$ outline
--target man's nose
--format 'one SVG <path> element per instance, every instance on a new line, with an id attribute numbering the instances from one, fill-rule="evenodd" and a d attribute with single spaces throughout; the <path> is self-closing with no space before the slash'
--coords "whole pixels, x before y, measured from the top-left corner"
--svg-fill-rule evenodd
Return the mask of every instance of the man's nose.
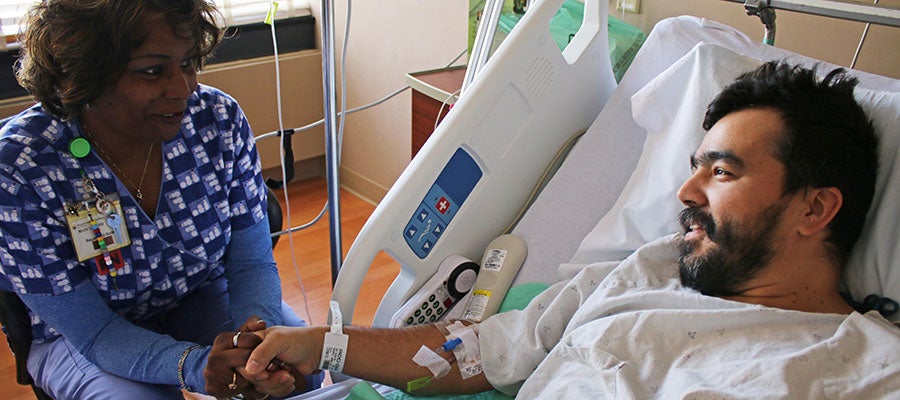
<path id="1" fill-rule="evenodd" d="M 701 188 L 699 175 L 695 171 L 682 185 L 677 192 L 677 197 L 685 206 L 692 207 L 702 206 L 706 204 L 706 198 Z"/>

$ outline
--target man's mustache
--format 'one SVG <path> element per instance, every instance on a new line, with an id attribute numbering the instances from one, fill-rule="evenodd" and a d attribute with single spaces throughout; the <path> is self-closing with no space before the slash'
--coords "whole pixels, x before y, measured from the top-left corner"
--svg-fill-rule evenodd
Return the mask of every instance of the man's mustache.
<path id="1" fill-rule="evenodd" d="M 690 227 L 693 225 L 698 225 L 703 229 L 710 240 L 715 241 L 716 239 L 716 225 L 712 215 L 696 207 L 688 207 L 681 211 L 678 219 L 685 232 L 691 231 Z"/>

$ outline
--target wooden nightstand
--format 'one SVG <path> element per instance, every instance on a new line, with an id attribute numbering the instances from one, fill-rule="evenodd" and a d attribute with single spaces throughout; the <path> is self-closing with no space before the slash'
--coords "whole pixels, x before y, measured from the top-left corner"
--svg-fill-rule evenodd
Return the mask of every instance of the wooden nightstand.
<path id="1" fill-rule="evenodd" d="M 451 105 L 457 101 L 457 96 L 465 76 L 466 66 L 459 66 L 442 69 L 417 72 L 407 74 L 407 83 L 412 87 L 412 125 L 411 156 L 414 157 L 432 133 L 436 125 L 435 121 L 443 118 L 449 110 Z"/>

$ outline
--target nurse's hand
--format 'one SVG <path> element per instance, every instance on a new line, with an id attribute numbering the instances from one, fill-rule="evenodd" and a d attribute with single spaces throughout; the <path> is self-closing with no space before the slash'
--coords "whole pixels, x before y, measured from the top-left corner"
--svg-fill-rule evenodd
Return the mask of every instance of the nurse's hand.
<path id="1" fill-rule="evenodd" d="M 266 328 L 266 323 L 256 316 L 250 318 L 235 332 L 223 332 L 216 337 L 204 371 L 204 376 L 206 383 L 206 392 L 217 397 L 231 397 L 241 393 L 246 399 L 261 399 L 267 397 L 257 386 L 261 388 L 285 388 L 294 386 L 294 378 L 288 373 L 272 374 L 266 379 L 245 379 L 244 374 L 244 366 L 250 353 L 261 341 L 259 337 L 250 333 Z"/>

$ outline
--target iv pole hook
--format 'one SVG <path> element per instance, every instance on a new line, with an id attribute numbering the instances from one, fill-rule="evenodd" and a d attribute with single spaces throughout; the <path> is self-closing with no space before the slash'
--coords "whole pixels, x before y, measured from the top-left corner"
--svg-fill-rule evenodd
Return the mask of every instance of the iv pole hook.
<path id="1" fill-rule="evenodd" d="M 764 44 L 770 45 L 774 45 L 776 29 L 775 19 L 776 21 L 775 9 L 771 7 L 769 0 L 745 0 L 744 7 L 748 15 L 754 16 L 752 15 L 758 16 L 765 27 L 765 35 L 763 41 Z"/>

